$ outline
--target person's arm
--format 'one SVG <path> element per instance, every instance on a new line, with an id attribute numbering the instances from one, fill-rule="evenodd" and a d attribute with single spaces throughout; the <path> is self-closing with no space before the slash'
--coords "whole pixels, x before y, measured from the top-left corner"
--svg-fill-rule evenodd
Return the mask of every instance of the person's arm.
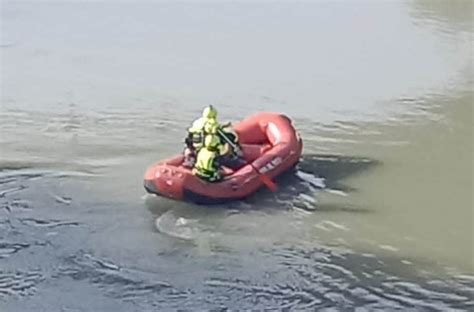
<path id="1" fill-rule="evenodd" d="M 193 148 L 193 133 L 189 132 L 188 132 L 186 137 L 184 141 L 186 146 L 191 149 Z"/>

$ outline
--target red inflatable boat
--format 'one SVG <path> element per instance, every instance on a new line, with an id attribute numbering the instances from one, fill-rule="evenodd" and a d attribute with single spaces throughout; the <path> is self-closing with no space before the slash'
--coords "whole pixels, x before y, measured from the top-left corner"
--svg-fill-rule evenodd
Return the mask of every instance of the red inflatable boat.
<path id="1" fill-rule="evenodd" d="M 234 125 L 234 130 L 237 132 L 247 165 L 235 171 L 225 168 L 225 175 L 221 181 L 212 183 L 203 180 L 193 175 L 190 169 L 182 166 L 183 154 L 159 162 L 148 168 L 144 177 L 144 186 L 147 192 L 172 198 L 204 204 L 220 203 L 245 198 L 264 185 L 262 176 L 272 179 L 296 165 L 302 152 L 302 141 L 288 117 L 277 113 L 257 113 Z"/>

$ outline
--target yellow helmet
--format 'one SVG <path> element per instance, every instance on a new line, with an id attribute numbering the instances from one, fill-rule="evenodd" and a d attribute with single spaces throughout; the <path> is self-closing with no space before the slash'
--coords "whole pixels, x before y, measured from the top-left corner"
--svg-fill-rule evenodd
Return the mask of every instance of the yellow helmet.
<path id="1" fill-rule="evenodd" d="M 205 147 L 212 149 L 217 149 L 220 144 L 220 139 L 215 135 L 206 135 L 204 142 Z"/>
<path id="2" fill-rule="evenodd" d="M 205 108 L 204 109 L 202 115 L 205 118 L 211 119 L 215 119 L 217 116 L 217 110 L 211 105 Z"/>

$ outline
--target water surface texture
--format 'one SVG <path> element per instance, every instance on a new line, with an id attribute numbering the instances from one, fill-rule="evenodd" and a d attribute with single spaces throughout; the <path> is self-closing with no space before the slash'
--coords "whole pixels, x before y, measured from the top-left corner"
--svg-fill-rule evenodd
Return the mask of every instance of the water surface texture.
<path id="1" fill-rule="evenodd" d="M 259 309 L 336 311 L 341 310 L 472 310 L 474 306 L 472 105 L 473 101 L 473 6 L 471 1 L 343 2 L 244 2 L 86 1 L 30 2 L 1 0 L 0 213 L 0 311 L 145 311 Z M 257 110 L 282 111 L 292 118 L 304 141 L 304 153 L 296 170 L 278 179 L 279 192 L 274 195 L 263 189 L 246 200 L 223 206 L 206 207 L 145 195 L 141 178 L 148 164 L 181 151 L 184 130 L 207 103 L 217 105 L 222 120 L 238 120 Z"/>

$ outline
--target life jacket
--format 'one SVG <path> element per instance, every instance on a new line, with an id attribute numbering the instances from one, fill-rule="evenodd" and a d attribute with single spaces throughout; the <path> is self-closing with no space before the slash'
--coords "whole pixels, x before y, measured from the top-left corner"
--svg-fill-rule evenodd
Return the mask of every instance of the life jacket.
<path id="1" fill-rule="evenodd" d="M 218 155 L 218 151 L 212 150 L 207 149 L 209 148 L 203 148 L 198 152 L 195 165 L 193 169 L 193 173 L 201 178 L 202 178 L 211 182 L 217 181 L 221 178 L 218 166 L 216 162 L 216 159 Z"/>
<path id="2" fill-rule="evenodd" d="M 190 144 L 194 149 L 195 151 L 199 151 L 203 146 L 204 139 L 206 135 L 211 134 L 215 134 L 220 126 L 216 119 L 212 118 L 207 118 L 201 117 L 193 122 L 192 126 L 188 130 L 188 139 Z"/>

